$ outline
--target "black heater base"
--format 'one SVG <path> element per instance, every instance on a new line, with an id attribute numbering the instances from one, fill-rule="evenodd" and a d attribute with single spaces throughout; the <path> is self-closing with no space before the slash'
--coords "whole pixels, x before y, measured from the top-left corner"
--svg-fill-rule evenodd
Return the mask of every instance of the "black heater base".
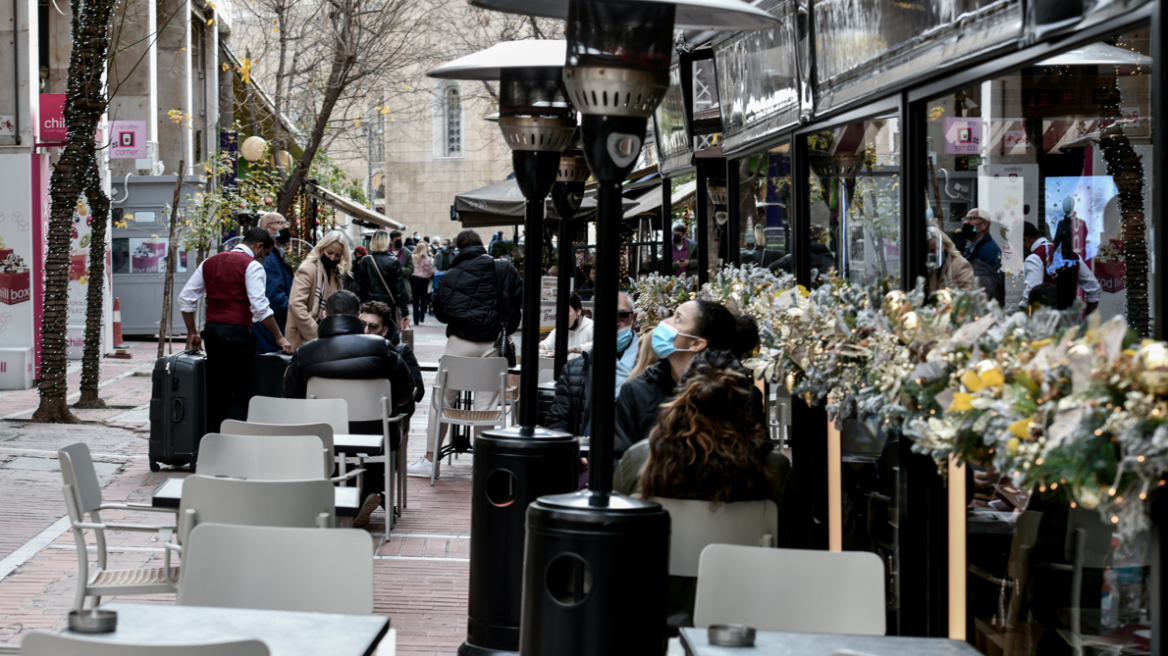
<path id="1" fill-rule="evenodd" d="M 493 649 L 475 646 L 469 642 L 464 642 L 459 647 L 457 652 L 459 656 L 515 656 L 518 652 L 512 651 Z"/>
<path id="2" fill-rule="evenodd" d="M 541 498 L 528 508 L 523 608 L 520 648 L 522 656 L 641 656 L 664 653 L 671 517 L 659 504 L 615 494 L 606 495 L 583 491 L 575 493 Z"/>
<path id="3" fill-rule="evenodd" d="M 515 653 L 519 644 L 526 509 L 542 495 L 566 493 L 577 489 L 579 476 L 579 444 L 576 438 L 566 433 L 539 428 L 510 427 L 506 429 L 486 431 L 476 440 L 473 467 L 470 570 L 470 586 L 468 602 L 468 636 L 458 653 L 466 655 Z"/>

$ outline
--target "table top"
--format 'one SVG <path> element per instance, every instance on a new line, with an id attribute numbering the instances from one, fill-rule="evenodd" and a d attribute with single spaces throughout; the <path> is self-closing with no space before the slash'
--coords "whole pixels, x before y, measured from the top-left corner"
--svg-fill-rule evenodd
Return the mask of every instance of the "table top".
<path id="1" fill-rule="evenodd" d="M 732 648 L 709 645 L 707 628 L 681 628 L 682 643 L 688 656 L 759 656 L 763 655 L 788 656 L 832 656 L 842 651 L 864 656 L 981 656 L 972 646 L 964 642 L 940 638 L 889 637 L 758 631 L 754 646 L 747 648 Z"/>
<path id="2" fill-rule="evenodd" d="M 373 615 L 350 615 L 300 612 L 114 602 L 102 604 L 100 608 L 118 612 L 117 631 L 103 634 L 78 634 L 68 631 L 63 633 L 97 641 L 105 640 L 146 645 L 155 644 L 194 644 L 235 639 L 258 639 L 266 644 L 272 656 L 315 656 L 321 654 L 341 656 L 369 656 L 389 630 L 389 617 Z M 394 651 L 392 641 L 387 647 L 390 654 Z"/>
<path id="3" fill-rule="evenodd" d="M 372 434 L 359 434 L 337 433 L 334 436 L 334 448 L 336 452 L 350 455 L 359 453 L 373 455 L 380 454 L 383 446 L 383 436 Z"/>
<path id="4" fill-rule="evenodd" d="M 152 498 L 152 507 L 176 508 L 180 506 L 184 478 L 170 478 L 157 489 Z M 334 488 L 336 513 L 338 517 L 355 517 L 359 510 L 359 489 L 355 487 L 342 487 L 338 486 Z"/>

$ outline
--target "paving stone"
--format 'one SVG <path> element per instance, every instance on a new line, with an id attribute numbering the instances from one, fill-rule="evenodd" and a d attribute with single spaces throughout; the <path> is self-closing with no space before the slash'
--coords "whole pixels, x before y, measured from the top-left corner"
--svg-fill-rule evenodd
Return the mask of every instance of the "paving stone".
<path id="1" fill-rule="evenodd" d="M 3 464 L 0 468 L 16 470 L 51 472 L 60 472 L 59 459 L 51 458 L 17 457 Z M 93 462 L 94 469 L 99 476 L 109 476 L 115 474 L 122 465 L 118 463 Z"/>

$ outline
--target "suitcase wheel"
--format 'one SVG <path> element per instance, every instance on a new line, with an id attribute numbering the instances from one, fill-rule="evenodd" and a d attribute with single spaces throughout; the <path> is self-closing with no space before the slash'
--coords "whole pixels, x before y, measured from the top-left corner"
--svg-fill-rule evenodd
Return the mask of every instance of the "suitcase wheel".
<path id="1" fill-rule="evenodd" d="M 156 462 L 150 461 L 149 465 L 151 472 L 152 472 L 156 473 L 160 471 L 160 465 Z"/>
<path id="2" fill-rule="evenodd" d="M 196 463 L 192 461 L 189 465 L 189 468 L 190 472 L 195 473 L 196 471 Z"/>

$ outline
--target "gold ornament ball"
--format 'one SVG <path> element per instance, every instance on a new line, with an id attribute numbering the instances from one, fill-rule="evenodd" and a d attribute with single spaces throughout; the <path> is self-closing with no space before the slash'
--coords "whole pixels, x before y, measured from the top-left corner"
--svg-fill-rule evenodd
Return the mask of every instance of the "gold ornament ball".
<path id="1" fill-rule="evenodd" d="M 940 289 L 931 295 L 931 301 L 936 305 L 940 306 L 951 305 L 953 301 L 953 297 L 952 292 L 948 289 Z"/>
<path id="2" fill-rule="evenodd" d="M 911 342 L 921 327 L 921 322 L 919 316 L 914 311 L 910 311 L 901 316 L 897 323 L 897 333 L 899 337 L 906 342 Z"/>
<path id="3" fill-rule="evenodd" d="M 1149 342 L 1139 348 L 1137 355 L 1141 371 L 1139 375 L 1141 381 L 1149 392 L 1158 395 L 1168 395 L 1168 346 L 1161 342 Z"/>
<path id="4" fill-rule="evenodd" d="M 882 310 L 886 317 L 893 319 L 898 315 L 902 307 L 909 301 L 906 293 L 900 290 L 892 290 L 885 295 L 882 304 Z"/>

